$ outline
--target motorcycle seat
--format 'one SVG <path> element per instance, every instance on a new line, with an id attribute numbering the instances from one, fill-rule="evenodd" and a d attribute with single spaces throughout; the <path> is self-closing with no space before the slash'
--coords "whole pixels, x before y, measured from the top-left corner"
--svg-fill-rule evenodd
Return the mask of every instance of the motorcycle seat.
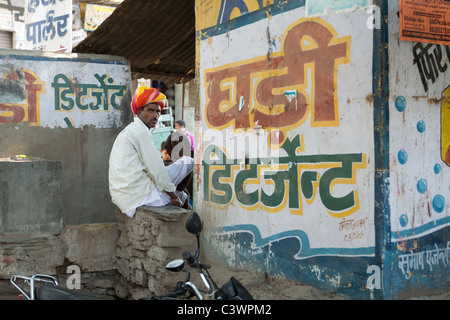
<path id="1" fill-rule="evenodd" d="M 56 286 L 48 285 L 41 285 L 36 287 L 35 291 L 37 300 L 96 300 L 99 298 L 94 295 L 83 292 L 79 290 L 71 290 Z"/>

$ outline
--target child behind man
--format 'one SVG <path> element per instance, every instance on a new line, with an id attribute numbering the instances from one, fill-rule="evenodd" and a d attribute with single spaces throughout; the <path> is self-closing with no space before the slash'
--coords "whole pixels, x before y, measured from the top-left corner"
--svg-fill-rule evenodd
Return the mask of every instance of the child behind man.
<path id="1" fill-rule="evenodd" d="M 171 157 L 166 148 L 166 143 L 165 141 L 161 143 L 161 149 L 160 151 L 162 155 L 161 157 L 163 161 L 165 166 L 172 164 L 174 162 L 171 159 Z"/>

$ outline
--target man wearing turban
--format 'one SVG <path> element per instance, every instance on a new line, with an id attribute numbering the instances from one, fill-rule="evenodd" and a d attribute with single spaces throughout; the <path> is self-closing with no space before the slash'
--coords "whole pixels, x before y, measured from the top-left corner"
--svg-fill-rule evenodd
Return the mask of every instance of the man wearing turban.
<path id="1" fill-rule="evenodd" d="M 177 186 L 185 183 L 189 179 L 193 169 L 193 159 L 189 157 L 182 157 L 171 165 L 166 167 L 163 162 L 159 151 L 155 148 L 151 131 L 156 126 L 161 111 L 167 104 L 166 96 L 154 88 L 142 86 L 136 90 L 131 103 L 131 109 L 135 116 L 134 121 L 121 131 L 114 142 L 109 159 L 109 188 L 113 203 L 126 215 L 133 217 L 137 207 L 145 205 L 150 206 L 163 206 L 169 204 L 186 207 L 189 199 L 186 193 L 177 190 Z"/>

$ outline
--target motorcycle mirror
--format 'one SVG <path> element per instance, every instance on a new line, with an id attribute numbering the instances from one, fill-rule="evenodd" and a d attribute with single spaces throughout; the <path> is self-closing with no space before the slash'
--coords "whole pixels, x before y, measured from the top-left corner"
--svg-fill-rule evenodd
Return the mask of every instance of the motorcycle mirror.
<path id="1" fill-rule="evenodd" d="M 176 259 L 167 263 L 165 267 L 166 267 L 167 270 L 174 272 L 178 272 L 183 270 L 184 268 L 184 260 L 182 259 Z"/>
<path id="2" fill-rule="evenodd" d="M 186 228 L 189 233 L 194 234 L 198 234 L 202 229 L 202 222 L 199 216 L 196 212 L 193 212 L 189 217 L 186 223 Z"/>

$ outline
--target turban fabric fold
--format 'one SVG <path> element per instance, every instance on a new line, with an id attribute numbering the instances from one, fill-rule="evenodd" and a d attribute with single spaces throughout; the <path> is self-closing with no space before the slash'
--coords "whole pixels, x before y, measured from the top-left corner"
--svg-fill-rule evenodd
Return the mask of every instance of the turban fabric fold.
<path id="1" fill-rule="evenodd" d="M 161 110 L 166 106 L 167 102 L 166 96 L 155 88 L 151 88 L 144 86 L 140 86 L 135 92 L 131 104 L 131 109 L 133 113 L 137 115 L 137 109 L 141 108 L 150 103 L 157 103 L 160 107 Z"/>

